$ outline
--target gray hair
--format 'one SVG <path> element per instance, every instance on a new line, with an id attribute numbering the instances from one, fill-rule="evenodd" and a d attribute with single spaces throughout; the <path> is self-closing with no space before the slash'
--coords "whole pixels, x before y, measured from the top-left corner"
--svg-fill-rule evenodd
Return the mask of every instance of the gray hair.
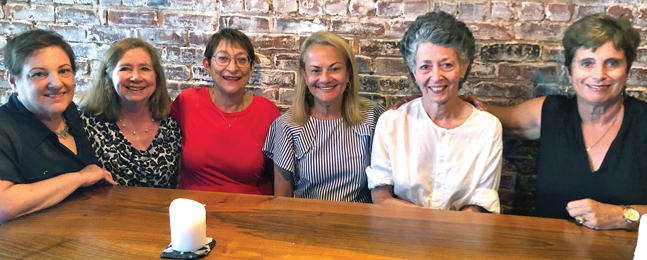
<path id="1" fill-rule="evenodd" d="M 458 20 L 453 16 L 445 12 L 442 11 L 438 12 L 429 12 L 416 18 L 415 22 L 406 31 L 399 45 L 400 52 L 401 52 L 405 62 L 411 70 L 416 67 L 416 56 L 418 49 L 420 43 L 428 42 L 454 49 L 461 65 L 469 64 L 467 71 L 461 82 L 465 81 L 470 70 L 471 65 L 476 53 L 475 40 L 471 32 L 464 22 Z M 413 75 L 410 70 L 410 74 L 413 79 Z"/>

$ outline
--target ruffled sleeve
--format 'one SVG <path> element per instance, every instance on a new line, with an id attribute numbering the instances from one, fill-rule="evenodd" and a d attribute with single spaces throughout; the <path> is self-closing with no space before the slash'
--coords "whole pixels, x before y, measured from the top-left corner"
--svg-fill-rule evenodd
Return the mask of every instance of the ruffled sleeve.
<path id="1" fill-rule="evenodd" d="M 277 166 L 285 170 L 294 173 L 296 169 L 296 149 L 294 140 L 291 133 L 294 127 L 288 124 L 292 112 L 289 110 L 274 121 L 271 126 L 263 147 L 262 152 L 271 159 L 272 159 Z"/>

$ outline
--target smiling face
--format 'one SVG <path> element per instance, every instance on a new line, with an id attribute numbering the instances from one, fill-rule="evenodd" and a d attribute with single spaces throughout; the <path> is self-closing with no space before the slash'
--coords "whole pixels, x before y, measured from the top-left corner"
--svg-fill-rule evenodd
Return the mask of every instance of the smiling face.
<path id="1" fill-rule="evenodd" d="M 331 105 L 337 109 L 341 109 L 343 100 L 343 94 L 347 87 L 350 75 L 350 70 L 347 65 L 347 61 L 343 54 L 333 46 L 317 44 L 312 44 L 305 53 L 304 58 L 305 63 L 303 68 L 301 69 L 301 73 L 306 82 L 308 89 L 314 97 L 315 101 L 315 106 L 327 106 Z"/>
<path id="2" fill-rule="evenodd" d="M 156 76 L 150 56 L 148 52 L 141 48 L 134 48 L 125 52 L 111 73 L 111 78 L 116 92 L 119 97 L 122 104 L 129 102 L 147 102 L 156 89 Z"/>
<path id="3" fill-rule="evenodd" d="M 47 47 L 42 49 L 37 50 L 28 57 L 23 66 L 22 75 L 10 75 L 10 81 L 22 104 L 40 119 L 50 119 L 55 115 L 64 112 L 72 100 L 74 93 L 74 74 L 69 57 L 60 47 Z"/>
<path id="4" fill-rule="evenodd" d="M 219 43 L 217 48 L 213 53 L 212 57 L 203 59 L 203 64 L 208 73 L 213 79 L 215 87 L 222 92 L 233 94 L 244 92 L 244 89 L 252 75 L 253 70 L 252 61 L 249 60 L 249 55 L 246 50 L 235 44 L 223 40 Z M 247 64 L 242 64 L 245 59 L 247 59 Z"/>
<path id="5" fill-rule="evenodd" d="M 438 104 L 444 104 L 452 98 L 457 98 L 460 79 L 465 76 L 468 64 L 461 65 L 454 49 L 438 45 L 428 42 L 424 42 L 419 44 L 416 56 L 416 65 L 411 70 L 423 94 L 423 99 Z"/>
<path id="6" fill-rule="evenodd" d="M 612 42 L 609 41 L 596 49 L 597 50 L 579 48 L 576 52 L 571 65 L 571 71 L 567 75 L 576 92 L 579 102 L 584 102 L 595 105 L 615 101 L 619 99 L 627 81 L 627 61 L 623 51 L 615 48 Z"/>

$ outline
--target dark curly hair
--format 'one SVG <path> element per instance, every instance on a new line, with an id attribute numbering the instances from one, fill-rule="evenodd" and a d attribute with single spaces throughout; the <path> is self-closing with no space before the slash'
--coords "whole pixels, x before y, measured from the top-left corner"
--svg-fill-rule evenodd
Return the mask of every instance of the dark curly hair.
<path id="1" fill-rule="evenodd" d="M 399 45 L 399 49 L 407 65 L 411 69 L 415 68 L 417 50 L 420 43 L 428 42 L 454 49 L 459 61 L 463 65 L 469 63 L 465 76 L 461 81 L 460 87 L 469 74 L 470 68 L 476 52 L 475 40 L 471 32 L 464 22 L 458 20 L 453 16 L 445 12 L 429 12 L 416 18 L 415 22 L 407 29 Z M 409 73 L 413 79 L 413 74 L 410 69 Z"/>

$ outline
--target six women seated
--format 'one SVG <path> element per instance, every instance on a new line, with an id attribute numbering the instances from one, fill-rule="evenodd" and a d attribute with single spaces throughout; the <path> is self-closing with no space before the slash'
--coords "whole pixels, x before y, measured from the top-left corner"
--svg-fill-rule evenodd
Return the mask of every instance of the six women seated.
<path id="1" fill-rule="evenodd" d="M 125 39 L 114 43 L 106 53 L 90 89 L 81 98 L 78 111 L 74 103 L 74 56 L 69 45 L 54 33 L 38 30 L 22 34 L 6 42 L 4 60 L 14 92 L 0 112 L 0 154 L 0 223 L 56 204 L 80 187 L 102 183 L 167 188 L 179 177 L 179 188 L 359 202 L 417 206 L 439 209 L 500 213 L 498 190 L 501 169 L 502 131 L 540 141 L 537 183 L 537 216 L 572 218 L 593 229 L 633 229 L 639 212 L 647 213 L 647 166 L 645 160 L 647 135 L 638 131 L 647 123 L 640 115 L 647 113 L 647 103 L 623 95 L 628 73 L 641 37 L 626 19 L 599 15 L 586 16 L 569 27 L 563 39 L 569 80 L 575 89 L 576 97 L 540 97 L 509 108 L 486 107 L 491 114 L 479 110 L 459 98 L 458 91 L 468 75 L 475 53 L 474 37 L 465 24 L 440 11 L 418 17 L 405 34 L 399 48 L 422 97 L 391 111 L 359 97 L 359 76 L 355 57 L 346 40 L 331 32 L 317 32 L 306 39 L 300 50 L 298 79 L 292 108 L 282 115 L 271 101 L 244 91 L 257 61 L 250 39 L 239 31 L 224 28 L 212 36 L 206 47 L 202 65 L 213 80 L 213 87 L 184 90 L 171 105 L 162 68 L 154 48 L 140 39 Z M 463 97 L 476 105 L 481 104 L 473 97 Z"/>

